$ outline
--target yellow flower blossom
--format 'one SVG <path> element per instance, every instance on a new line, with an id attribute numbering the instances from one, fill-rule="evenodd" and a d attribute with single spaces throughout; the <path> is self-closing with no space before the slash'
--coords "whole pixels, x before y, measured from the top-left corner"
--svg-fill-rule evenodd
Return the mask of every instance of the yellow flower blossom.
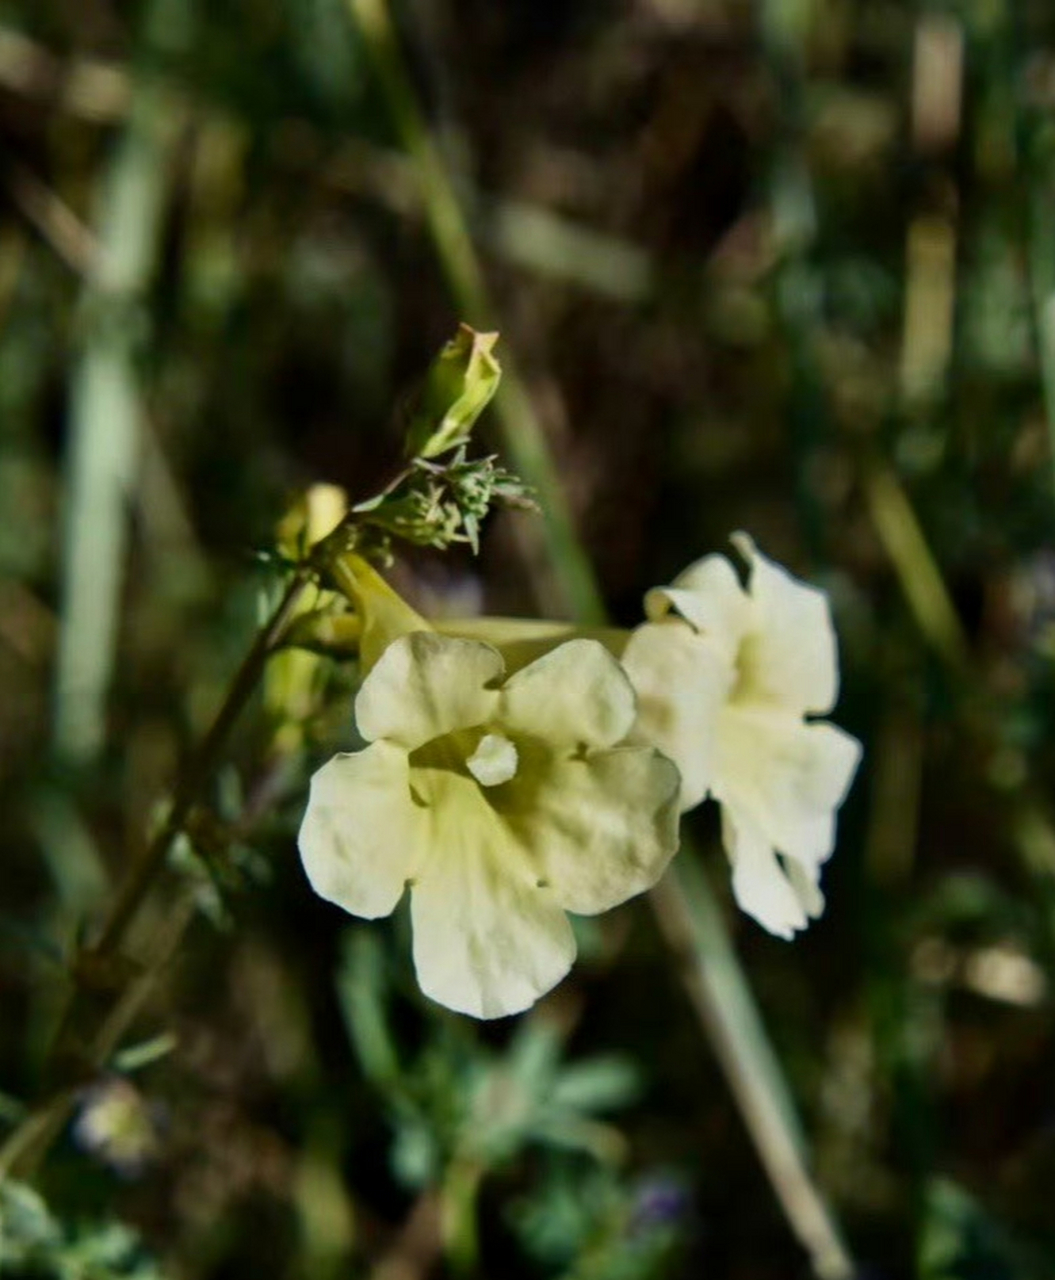
<path id="1" fill-rule="evenodd" d="M 824 910 L 819 871 L 834 848 L 836 811 L 846 795 L 862 752 L 858 741 L 833 725 L 808 718 L 831 712 L 839 692 L 836 641 L 825 593 L 800 582 L 758 552 L 748 536 L 737 533 L 732 540 L 750 564 L 750 582 L 745 591 L 725 556 L 708 556 L 689 567 L 669 587 L 652 590 L 645 599 L 649 621 L 634 631 L 621 658 L 639 697 L 639 732 L 675 762 L 682 775 L 681 808 L 690 810 L 709 794 L 721 803 L 723 841 L 732 866 L 733 891 L 741 908 L 774 934 L 788 938 Z"/>
<path id="2" fill-rule="evenodd" d="M 415 964 L 422 991 L 447 1007 L 486 1019 L 527 1009 L 567 973 L 576 950 L 566 913 L 600 913 L 655 884 L 677 847 L 678 774 L 655 748 L 626 744 L 636 715 L 633 688 L 616 660 L 592 639 L 569 640 L 506 679 L 502 655 L 488 644 L 417 629 L 393 639 L 374 659 L 356 700 L 355 715 L 366 749 L 334 757 L 315 774 L 299 838 L 302 861 L 316 893 L 360 917 L 388 916 L 410 885 Z M 411 620 L 359 565 L 356 590 L 364 606 L 366 635 L 379 614 L 371 599 L 405 623 Z"/>

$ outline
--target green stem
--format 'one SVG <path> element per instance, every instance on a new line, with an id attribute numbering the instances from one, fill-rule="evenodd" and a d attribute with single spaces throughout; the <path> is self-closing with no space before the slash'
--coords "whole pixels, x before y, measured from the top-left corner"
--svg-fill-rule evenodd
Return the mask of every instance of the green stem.
<path id="1" fill-rule="evenodd" d="M 261 628 L 241 665 L 212 724 L 178 781 L 167 818 L 120 891 L 103 925 L 98 941 L 90 954 L 93 972 L 105 972 L 106 962 L 116 956 L 153 883 L 165 865 L 173 843 L 183 829 L 192 808 L 217 767 L 229 733 L 258 684 L 268 658 L 280 642 L 285 629 L 310 578 L 310 570 L 299 567 L 268 622 Z M 89 1048 L 79 1064 L 90 1073 L 104 1068 L 174 952 L 194 912 L 194 895 L 185 893 L 154 940 L 148 960 L 123 987 L 89 1042 Z M 0 1175 L 30 1176 L 61 1132 L 76 1104 L 77 1090 L 65 1085 L 54 1092 L 22 1121 L 0 1149 Z M 86 990 L 78 985 L 73 991 L 53 1047 L 52 1060 L 58 1057 L 79 1025 Z"/>
<path id="2" fill-rule="evenodd" d="M 924 637 L 951 669 L 962 674 L 969 660 L 968 642 L 939 567 L 904 488 L 890 467 L 884 464 L 873 463 L 864 473 L 864 482 L 872 520 L 900 582 L 903 591 Z"/>
<path id="3" fill-rule="evenodd" d="M 805 1140 L 792 1098 L 711 889 L 691 847 L 684 840 L 678 858 L 650 895 L 658 922 L 675 955 L 682 957 L 685 983 L 740 1109 L 741 1114 L 790 1226 L 809 1253 L 815 1274 L 823 1280 L 849 1280 L 855 1269 L 832 1216 L 808 1168 Z"/>
<path id="4" fill-rule="evenodd" d="M 140 972 L 123 990 L 119 998 L 94 1035 L 86 1056 L 86 1064 L 93 1074 L 103 1069 L 111 1058 L 175 952 L 196 909 L 194 894 L 187 891 L 168 916 L 154 939 L 150 957 Z M 0 1149 L 0 1178 L 11 1176 L 25 1179 L 32 1176 L 52 1145 L 57 1140 L 77 1105 L 79 1090 L 74 1086 L 65 1086 L 54 1093 L 19 1125 Z"/>
<path id="5" fill-rule="evenodd" d="M 127 512 L 137 469 L 141 406 L 141 378 L 137 367 L 145 320 L 143 297 L 151 277 L 160 240 L 171 157 L 181 116 L 162 89 L 147 78 L 137 89 L 126 126 L 104 181 L 95 253 L 81 305 L 82 350 L 71 380 L 71 440 L 68 464 L 61 622 L 56 673 L 55 740 L 58 751 L 74 759 L 90 759 L 104 741 L 106 700 L 114 662 L 122 580 L 128 540 Z"/>
<path id="6" fill-rule="evenodd" d="M 221 751 L 233 726 L 258 684 L 268 657 L 279 641 L 309 580 L 309 570 L 298 568 L 270 619 L 259 632 L 235 676 L 215 719 L 178 782 L 167 817 L 119 894 L 105 922 L 95 949 L 97 957 L 112 954 L 118 947 L 153 881 L 164 865 L 175 840 L 182 830 L 190 811 L 218 764 Z"/>
<path id="7" fill-rule="evenodd" d="M 832 1219 L 800 1155 L 802 1144 L 791 1099 L 710 887 L 702 876 L 687 890 L 679 861 L 653 900 L 660 915 L 692 922 L 692 928 L 681 932 L 707 995 L 707 1011 L 696 1005 L 791 1226 L 808 1249 L 823 1280 L 839 1280 L 853 1270 Z M 386 0 L 347 0 L 371 55 L 393 122 L 416 168 L 429 227 L 451 291 L 474 325 L 494 328 L 493 312 L 465 218 L 425 120 L 401 53 Z M 575 532 L 557 470 L 525 386 L 508 358 L 504 358 L 504 379 L 496 400 L 506 449 L 522 478 L 536 490 L 544 511 L 548 558 L 555 564 L 575 616 L 582 622 L 602 626 L 606 617 L 596 577 Z"/>
<path id="8" fill-rule="evenodd" d="M 1055 235 L 1053 231 L 1053 214 L 1055 206 L 1052 190 L 1051 156 L 1052 142 L 1049 125 L 1043 132 L 1039 129 L 1032 150 L 1034 176 L 1030 186 L 1028 248 L 1035 331 L 1051 459 L 1055 467 Z"/>
<path id="9" fill-rule="evenodd" d="M 416 95 L 385 0 L 348 0 L 349 7 L 360 29 L 394 125 L 414 165 L 426 218 L 440 265 L 464 318 L 478 330 L 497 328 L 495 312 L 466 219 Z M 584 621 L 601 622 L 605 610 L 587 556 L 578 539 L 564 489 L 532 400 L 513 360 L 504 355 L 502 383 L 495 399 L 505 446 L 514 467 L 542 497 L 547 538 L 564 600 Z"/>
<path id="10" fill-rule="evenodd" d="M 477 1161 L 464 1157 L 456 1157 L 447 1171 L 441 1194 L 441 1227 L 446 1259 L 454 1276 L 465 1277 L 474 1274 L 477 1269 L 479 1258 L 479 1244 L 477 1226 L 477 1198 L 484 1170 Z"/>

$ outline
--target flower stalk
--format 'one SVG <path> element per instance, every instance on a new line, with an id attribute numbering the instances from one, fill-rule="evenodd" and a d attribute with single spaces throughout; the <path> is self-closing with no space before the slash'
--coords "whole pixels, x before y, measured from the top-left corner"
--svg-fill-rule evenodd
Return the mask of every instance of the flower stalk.
<path id="1" fill-rule="evenodd" d="M 166 818 L 112 904 L 95 945 L 78 959 L 73 971 L 74 986 L 49 1056 L 51 1064 L 63 1070 L 73 1062 L 78 1078 L 104 1068 L 175 951 L 194 913 L 194 895 L 185 893 L 156 940 L 146 964 L 128 972 L 119 960 L 122 944 L 156 880 L 164 868 L 175 840 L 184 830 L 192 810 L 218 766 L 230 732 L 261 680 L 268 659 L 279 645 L 312 574 L 307 565 L 298 566 L 274 612 L 256 636 L 234 678 L 210 728 L 180 774 Z M 79 1080 L 65 1080 L 25 1118 L 0 1148 L 0 1176 L 30 1177 L 62 1130 L 76 1104 Z M 87 1035 L 87 1051 L 73 1054 L 84 1018 L 96 1019 L 98 988 L 120 975 L 116 991 L 107 1002 L 108 1008 L 94 1033 Z"/>
<path id="2" fill-rule="evenodd" d="M 348 510 L 342 491 L 320 485 L 293 508 L 278 528 L 278 549 L 292 571 L 281 598 L 249 648 L 212 723 L 180 773 L 165 818 L 116 896 L 93 946 L 80 952 L 72 968 L 73 986 L 50 1053 L 47 1068 L 55 1083 L 45 1100 L 25 1117 L 0 1149 L 0 1175 L 30 1176 L 62 1130 L 75 1106 L 81 1082 L 105 1067 L 176 949 L 195 911 L 195 894 L 186 891 L 153 944 L 144 964 L 134 964 L 121 954 L 129 932 L 220 763 L 232 729 L 262 681 L 269 660 L 306 620 L 303 595 L 312 581 L 325 581 L 353 604 L 355 615 L 325 609 L 315 623 L 342 622 L 342 635 L 352 634 L 365 668 L 374 663 L 392 635 L 429 626 L 397 596 L 358 551 L 384 557 L 394 536 L 422 545 L 448 545 L 452 540 L 475 543 L 479 524 L 493 504 L 527 502 L 522 484 L 488 458 L 467 460 L 465 447 L 473 426 L 498 385 L 502 370 L 492 352 L 498 334 L 479 334 L 463 325 L 433 363 L 426 381 L 426 392 L 411 426 L 411 460 L 378 496 Z"/>
<path id="3" fill-rule="evenodd" d="M 423 202 L 439 262 L 461 307 L 480 321 L 492 328 L 493 312 L 464 214 L 429 130 L 402 53 L 386 0 L 346 0 L 367 47 L 394 124 L 417 171 Z M 518 472 L 537 492 L 547 517 L 544 525 L 549 560 L 560 570 L 565 595 L 579 621 L 602 626 L 605 619 L 598 583 L 568 515 L 566 500 L 548 444 L 522 381 L 507 366 L 505 385 L 497 403 L 504 440 Z M 727 978 L 734 974 L 755 1017 L 765 1054 L 752 1061 L 752 1048 L 731 1035 L 729 1056 L 721 1055 L 721 1063 L 742 1110 L 746 1102 L 737 1080 L 743 1079 L 743 1089 L 759 1093 L 758 1104 L 766 1104 L 760 1092 L 783 1079 L 716 905 L 704 880 L 701 895 L 728 949 L 729 963 L 725 975 L 716 969 L 710 975 L 715 991 L 712 1022 L 702 1020 L 707 1036 L 715 1041 L 715 1024 L 733 1024 L 735 999 Z M 853 1267 L 839 1240 L 838 1230 L 804 1166 L 796 1171 L 802 1193 L 815 1199 L 826 1235 L 832 1240 L 839 1265 L 830 1275 L 851 1274 Z M 776 1110 L 773 1132 L 749 1126 L 768 1173 L 771 1143 L 790 1138 L 794 1108 L 789 1104 Z M 691 916 L 696 916 L 696 905 L 682 889 L 676 860 L 670 875 L 670 891 Z M 668 908 L 653 892 L 652 902 L 661 921 Z M 787 1215 L 796 1234 L 807 1244 L 800 1221 Z M 705 950 L 695 951 L 701 968 L 712 963 Z"/>
<path id="4" fill-rule="evenodd" d="M 386 0 L 346 0 L 372 64 L 396 131 L 415 168 L 425 215 L 439 264 L 459 310 L 477 324 L 489 329 L 496 328 L 494 307 L 461 204 L 417 96 Z M 532 533 L 522 534 L 533 539 L 525 558 L 535 574 L 535 588 L 541 602 L 554 607 L 551 611 L 573 612 L 582 620 L 601 624 L 605 609 L 589 561 L 575 530 L 573 518 L 546 435 L 516 363 L 507 359 L 495 403 L 505 450 L 515 469 L 541 496 L 547 557 Z M 548 564 L 547 572 L 537 569 L 538 560 Z"/>
<path id="5" fill-rule="evenodd" d="M 94 952 L 97 957 L 107 957 L 117 950 L 156 877 L 164 866 L 175 839 L 183 830 L 191 810 L 218 766 L 223 748 L 232 729 L 260 681 L 268 658 L 279 645 L 311 576 L 306 565 L 296 569 L 277 607 L 258 633 L 245 657 L 211 726 L 180 777 L 166 818 L 116 900 L 104 925 Z"/>

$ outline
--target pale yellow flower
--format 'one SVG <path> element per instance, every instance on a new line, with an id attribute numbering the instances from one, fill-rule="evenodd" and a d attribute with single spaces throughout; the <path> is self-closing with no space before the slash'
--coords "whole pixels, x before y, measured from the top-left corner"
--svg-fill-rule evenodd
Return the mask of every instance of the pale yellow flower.
<path id="1" fill-rule="evenodd" d="M 576 949 L 566 912 L 595 915 L 654 885 L 677 847 L 678 775 L 673 765 L 652 747 L 625 744 L 636 715 L 633 688 L 616 660 L 594 640 L 576 639 L 560 645 L 505 680 L 503 657 L 489 644 L 416 630 L 391 641 L 373 661 L 356 700 L 356 726 L 369 744 L 363 751 L 336 756 L 315 774 L 299 840 L 304 866 L 316 893 L 360 917 L 388 916 L 410 885 L 415 967 L 424 993 L 448 1007 L 485 1019 L 520 1012 L 557 983 L 570 968 Z M 357 595 L 372 606 L 385 595 L 356 564 Z"/>
<path id="2" fill-rule="evenodd" d="M 750 564 L 750 584 L 744 590 L 731 563 L 723 556 L 708 556 L 689 567 L 669 587 L 652 590 L 645 599 L 649 621 L 632 633 L 622 660 L 639 697 L 639 732 L 675 762 L 682 775 L 681 808 L 690 810 L 709 794 L 721 803 L 723 841 L 731 863 L 734 893 L 741 908 L 774 934 L 787 938 L 824 910 L 819 871 L 835 846 L 835 813 L 845 797 L 862 752 L 858 741 L 833 725 L 809 718 L 831 712 L 839 691 L 836 641 L 826 594 L 799 581 L 759 553 L 748 536 L 738 533 L 732 540 Z"/>

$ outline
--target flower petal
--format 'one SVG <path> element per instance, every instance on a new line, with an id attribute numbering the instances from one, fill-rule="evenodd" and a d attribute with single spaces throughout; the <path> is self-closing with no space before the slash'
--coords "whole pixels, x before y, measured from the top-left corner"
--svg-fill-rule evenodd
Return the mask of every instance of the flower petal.
<path id="1" fill-rule="evenodd" d="M 612 627 L 584 627 L 575 623 L 481 615 L 473 617 L 431 619 L 431 627 L 442 634 L 483 641 L 498 649 L 505 661 L 507 675 L 511 675 L 568 640 L 576 638 L 596 639 L 616 658 L 620 657 L 629 635 L 628 631 Z"/>
<path id="2" fill-rule="evenodd" d="M 498 803 L 499 811 L 520 843 L 529 851 L 540 878 L 551 888 L 562 908 L 581 914 L 596 915 L 655 885 L 678 847 L 679 774 L 672 762 L 651 747 L 628 747 L 592 752 L 582 758 L 554 759 L 533 771 L 529 755 L 522 760 L 522 772 Z"/>
<path id="3" fill-rule="evenodd" d="M 781 865 L 771 844 L 749 817 L 723 803 L 722 810 L 722 829 L 723 841 L 731 864 L 733 893 L 740 908 L 771 933 L 790 941 L 796 931 L 805 928 L 808 923 L 807 913 Z"/>
<path id="4" fill-rule="evenodd" d="M 415 770 L 415 782 L 432 818 L 431 844 L 436 853 L 413 886 L 411 903 L 415 966 L 422 991 L 448 1008 L 480 1018 L 493 1018 L 521 1012 L 556 984 L 570 970 L 576 947 L 567 917 L 549 889 L 541 888 L 526 853 L 517 845 L 472 780 L 439 770 Z"/>
<path id="5" fill-rule="evenodd" d="M 745 533 L 736 533 L 731 539 L 751 566 L 749 593 L 755 608 L 755 620 L 741 650 L 742 697 L 774 701 L 799 712 L 826 713 L 835 705 L 839 683 L 836 639 L 826 592 L 800 582 L 760 553 Z"/>
<path id="6" fill-rule="evenodd" d="M 696 631 L 709 636 L 727 658 L 734 659 L 751 616 L 750 603 L 738 580 L 734 567 L 726 557 L 712 554 L 696 562 L 679 574 L 670 587 L 655 588 L 645 595 L 645 611 L 650 621 L 660 621 L 674 608 Z"/>
<path id="7" fill-rule="evenodd" d="M 717 718 L 736 677 L 734 665 L 709 638 L 696 634 L 688 624 L 670 617 L 662 622 L 645 624 L 633 631 L 622 660 L 638 697 L 637 735 L 661 749 L 677 766 L 681 774 L 681 810 L 692 809 L 704 799 L 714 779 Z"/>
<path id="8" fill-rule="evenodd" d="M 802 863 L 790 858 L 784 861 L 784 870 L 795 893 L 808 916 L 815 919 L 822 915 L 826 906 L 824 895 L 819 886 L 821 870 L 819 866 L 807 867 Z"/>
<path id="9" fill-rule="evenodd" d="M 394 909 L 424 850 L 425 827 L 410 794 L 407 753 L 381 741 L 357 753 L 337 755 L 313 775 L 308 804 L 297 839 L 305 871 L 316 893 L 353 914 L 370 919 L 388 915 Z"/>
<path id="10" fill-rule="evenodd" d="M 559 646 L 510 677 L 501 691 L 496 717 L 501 725 L 515 732 L 542 739 L 554 746 L 612 746 L 627 736 L 635 720 L 635 697 L 630 682 L 615 658 L 595 639 L 574 639 Z"/>
<path id="11" fill-rule="evenodd" d="M 723 803 L 751 816 L 752 824 L 782 853 L 803 862 L 806 867 L 817 866 L 831 854 L 835 837 L 835 813 L 847 793 L 862 752 L 858 741 L 833 725 L 805 723 L 793 714 L 777 708 L 754 705 L 730 705 L 722 711 L 718 727 L 719 748 L 713 793 Z"/>
<path id="12" fill-rule="evenodd" d="M 387 647 L 361 686 L 355 705 L 356 725 L 368 742 L 384 737 L 410 751 L 443 734 L 479 725 L 491 718 L 497 701 L 497 692 L 484 686 L 500 678 L 503 672 L 502 658 L 493 647 L 479 642 L 452 638 L 425 631 L 398 638 Z"/>

